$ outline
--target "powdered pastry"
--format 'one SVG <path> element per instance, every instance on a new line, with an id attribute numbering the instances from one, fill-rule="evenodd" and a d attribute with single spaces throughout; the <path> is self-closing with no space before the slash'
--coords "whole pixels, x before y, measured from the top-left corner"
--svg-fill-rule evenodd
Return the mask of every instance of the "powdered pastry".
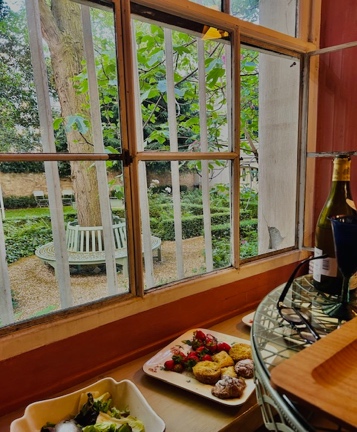
<path id="1" fill-rule="evenodd" d="M 246 385 L 244 378 L 237 378 L 226 376 L 224 378 L 218 381 L 211 391 L 213 395 L 221 399 L 241 398 Z"/>
<path id="2" fill-rule="evenodd" d="M 236 372 L 238 376 L 240 376 L 244 378 L 252 378 L 254 374 L 254 365 L 252 360 L 250 359 L 245 359 L 238 361 L 235 365 L 235 372 Z"/>

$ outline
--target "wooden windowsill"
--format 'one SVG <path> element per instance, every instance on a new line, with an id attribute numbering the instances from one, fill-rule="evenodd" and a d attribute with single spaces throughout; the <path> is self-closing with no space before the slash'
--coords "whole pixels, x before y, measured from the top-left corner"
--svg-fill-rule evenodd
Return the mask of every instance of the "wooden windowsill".
<path id="1" fill-rule="evenodd" d="M 247 432 L 253 432 L 262 425 L 262 416 L 254 393 L 243 405 L 232 407 L 223 405 L 170 385 L 145 375 L 142 369 L 143 364 L 156 353 L 153 352 L 98 376 L 94 376 L 92 380 L 86 381 L 77 386 L 67 389 L 66 393 L 86 386 L 97 380 L 108 376 L 117 380 L 128 379 L 136 384 L 151 406 L 166 424 L 166 432 L 180 432 L 184 431 L 207 432 L 228 432 L 240 430 Z M 242 314 L 222 322 L 212 327 L 212 330 L 249 340 L 250 334 L 250 329 L 242 323 L 241 318 L 246 314 Z M 0 418 L 0 432 L 8 432 L 11 421 L 22 416 L 25 410 L 21 409 Z"/>

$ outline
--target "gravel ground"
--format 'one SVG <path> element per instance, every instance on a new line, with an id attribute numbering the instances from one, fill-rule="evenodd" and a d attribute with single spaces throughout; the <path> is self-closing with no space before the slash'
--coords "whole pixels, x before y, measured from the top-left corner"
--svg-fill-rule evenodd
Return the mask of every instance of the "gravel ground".
<path id="1" fill-rule="evenodd" d="M 60 309 L 60 299 L 53 269 L 45 264 L 34 255 L 20 260 L 9 266 L 9 275 L 13 298 L 16 302 L 15 312 L 16 320 L 18 321 L 41 314 Z M 90 273 L 92 274 L 72 275 L 71 280 L 72 294 L 75 306 L 76 305 L 96 300 L 107 296 L 106 275 L 102 273 Z M 204 267 L 204 241 L 202 237 L 183 240 L 183 252 L 185 259 L 185 276 L 190 276 L 201 272 Z M 175 242 L 162 242 L 162 262 L 154 262 L 155 279 L 159 285 L 176 279 L 176 257 Z M 122 275 L 118 273 L 118 284 L 122 292 L 126 292 L 127 281 Z"/>

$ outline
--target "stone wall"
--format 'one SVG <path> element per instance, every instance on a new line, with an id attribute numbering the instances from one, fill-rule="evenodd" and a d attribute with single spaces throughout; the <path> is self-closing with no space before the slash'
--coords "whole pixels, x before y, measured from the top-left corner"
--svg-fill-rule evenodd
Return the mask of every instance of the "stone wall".
<path id="1" fill-rule="evenodd" d="M 46 181 L 44 173 L 23 173 L 19 174 L 15 173 L 4 173 L 0 172 L 0 184 L 2 191 L 3 197 L 16 196 L 31 196 L 34 190 L 42 190 L 47 194 L 47 188 Z M 70 178 L 61 179 L 61 189 L 67 189 L 72 188 Z"/>
<path id="2" fill-rule="evenodd" d="M 31 196 L 34 190 L 43 190 L 47 195 L 47 189 L 45 173 L 23 173 L 19 174 L 15 173 L 4 173 L 0 172 L 0 184 L 2 191 L 3 197 L 16 196 Z M 196 180 L 194 174 L 188 173 L 180 176 L 180 184 L 188 186 L 189 188 L 194 186 Z M 149 183 L 154 178 L 158 180 L 160 185 L 171 185 L 171 176 L 169 175 L 156 175 L 148 176 Z M 69 178 L 61 179 L 61 189 L 72 189 L 71 179 Z M 109 181 L 114 178 L 116 174 L 108 173 L 108 179 Z"/>

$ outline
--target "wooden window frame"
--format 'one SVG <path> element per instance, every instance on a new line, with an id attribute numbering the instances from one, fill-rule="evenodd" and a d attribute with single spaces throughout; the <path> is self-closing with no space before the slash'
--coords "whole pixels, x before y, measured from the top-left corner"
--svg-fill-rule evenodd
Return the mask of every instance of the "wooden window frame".
<path id="1" fill-rule="evenodd" d="M 192 279 L 170 284 L 159 290 L 155 290 L 146 294 L 144 300 L 141 296 L 104 300 L 93 305 L 84 305 L 72 310 L 64 310 L 53 316 L 35 319 L 30 322 L 18 324 L 13 328 L 0 329 L 3 358 L 8 358 L 39 347 L 43 340 L 54 342 L 147 310 L 198 293 L 204 292 L 218 286 L 235 282 L 293 263 L 307 255 L 302 248 L 276 255 L 268 256 L 238 267 L 221 270 Z M 316 16 L 320 15 L 320 1 L 309 0 L 309 9 L 304 2 L 301 15 L 306 23 L 308 17 L 315 16 L 309 24 L 313 32 L 305 30 L 309 27 L 301 24 L 305 40 L 294 38 L 260 26 L 239 20 L 221 12 L 217 12 L 190 2 L 159 0 L 136 0 L 135 4 L 148 8 L 154 7 L 159 11 L 203 24 L 209 23 L 213 26 L 224 29 L 236 35 L 234 40 L 253 45 L 268 50 L 277 50 L 283 54 L 305 56 L 316 49 L 318 25 L 311 26 L 317 22 Z M 123 151 L 128 150 L 129 137 L 135 136 L 133 101 L 134 94 L 130 77 L 132 65 L 131 58 L 125 46 L 130 40 L 130 0 L 112 0 L 115 9 L 119 64 L 119 74 L 124 80 L 124 86 L 120 84 L 120 96 L 123 116 L 120 121 L 128 126 L 123 131 Z M 315 76 L 315 71 L 312 75 L 310 70 L 306 68 L 305 84 L 310 81 L 309 94 L 305 94 L 306 120 L 309 116 L 309 130 L 303 129 L 309 143 L 314 138 L 314 125 L 313 114 L 316 107 L 316 87 L 310 85 Z M 139 158 L 138 154 L 133 154 L 135 163 L 125 171 L 126 180 L 134 187 L 128 187 L 126 192 L 129 198 L 129 214 L 138 203 L 133 190 L 138 184 L 138 175 L 137 162 Z M 138 255 L 129 259 L 129 267 L 131 274 L 142 265 L 139 253 Z M 47 160 L 65 160 L 82 156 L 74 154 L 57 156 L 49 155 Z M 138 236 L 130 235 L 128 241 L 134 250 L 142 241 Z M 11 155 L 12 160 L 24 160 L 24 155 Z M 140 286 L 135 292 L 143 297 L 143 290 Z M 139 155 L 142 160 L 153 156 L 149 154 Z M 104 155 L 94 154 L 93 158 L 102 159 Z M 132 218 L 132 229 L 139 222 Z M 93 4 L 109 4 L 106 2 L 92 1 Z M 12 343 L 20 337 L 21 343 Z M 138 281 L 134 279 L 134 287 Z"/>

